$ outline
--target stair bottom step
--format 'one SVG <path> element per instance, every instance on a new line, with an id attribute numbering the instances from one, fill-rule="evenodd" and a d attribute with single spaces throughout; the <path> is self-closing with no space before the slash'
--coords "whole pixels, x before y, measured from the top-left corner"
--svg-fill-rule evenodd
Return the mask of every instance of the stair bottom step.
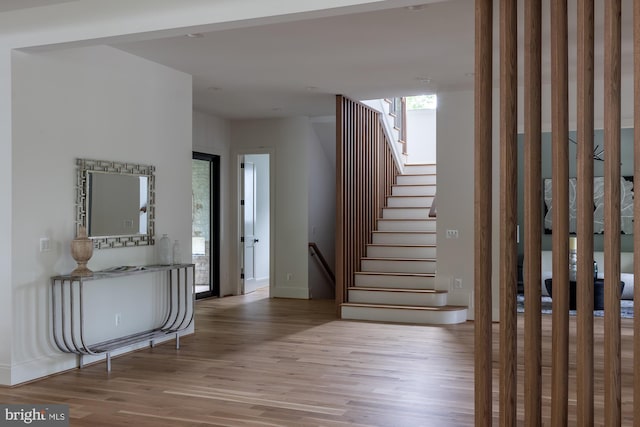
<path id="1" fill-rule="evenodd" d="M 439 325 L 463 323 L 467 320 L 467 308 L 460 306 L 447 306 L 433 307 L 411 306 L 400 306 L 376 304 L 346 303 L 341 305 L 342 319 L 374 321 L 381 322 L 400 323 L 423 324 Z"/>

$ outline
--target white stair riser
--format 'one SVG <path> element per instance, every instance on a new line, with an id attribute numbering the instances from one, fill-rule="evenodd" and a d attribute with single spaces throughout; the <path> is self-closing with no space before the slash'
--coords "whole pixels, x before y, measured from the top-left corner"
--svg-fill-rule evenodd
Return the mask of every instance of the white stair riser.
<path id="1" fill-rule="evenodd" d="M 435 259 L 437 251 L 435 247 L 404 246 L 368 246 L 367 251 L 367 257 L 378 258 L 424 258 Z"/>
<path id="2" fill-rule="evenodd" d="M 402 186 L 400 185 L 394 185 L 392 188 L 392 196 L 431 196 L 435 195 L 436 191 L 436 186 L 428 185 Z"/>
<path id="3" fill-rule="evenodd" d="M 467 309 L 448 311 L 416 310 L 401 308 L 352 307 L 352 306 L 341 306 L 342 319 L 363 320 L 386 322 L 411 323 L 422 324 L 453 324 L 465 322 L 467 317 Z"/>
<path id="4" fill-rule="evenodd" d="M 383 208 L 383 219 L 425 219 L 429 218 L 429 208 Z"/>
<path id="5" fill-rule="evenodd" d="M 391 305 L 424 306 L 445 306 L 447 303 L 447 293 L 431 293 L 409 292 L 380 291 L 362 290 L 354 288 L 349 288 L 348 292 L 349 294 L 348 301 L 352 303 L 384 304 Z"/>
<path id="6" fill-rule="evenodd" d="M 430 220 L 418 221 L 412 220 L 378 220 L 378 231 L 419 231 L 436 232 L 436 220 Z"/>
<path id="7" fill-rule="evenodd" d="M 355 278 L 355 285 L 363 287 L 379 287 L 388 288 L 411 289 L 435 289 L 435 277 L 410 276 L 400 275 L 395 276 L 391 275 L 360 274 L 356 273 Z"/>
<path id="8" fill-rule="evenodd" d="M 387 272 L 391 273 L 395 272 L 404 273 L 435 273 L 436 269 L 436 262 L 432 260 L 426 261 L 428 260 L 396 260 L 376 259 L 374 260 L 366 259 L 361 260 L 361 269 L 365 272 Z"/>
<path id="9" fill-rule="evenodd" d="M 419 207 L 430 208 L 433 200 L 433 196 L 422 196 L 402 197 L 398 197 L 389 196 L 387 199 L 387 206 L 392 207 Z"/>
<path id="10" fill-rule="evenodd" d="M 436 184 L 436 175 L 398 175 L 396 183 L 401 185 L 414 184 Z"/>
<path id="11" fill-rule="evenodd" d="M 372 243 L 377 244 L 407 244 L 428 245 L 432 245 L 436 244 L 437 238 L 435 233 L 395 233 L 392 232 L 388 233 L 373 233 L 372 239 Z"/>
<path id="12" fill-rule="evenodd" d="M 405 165 L 403 170 L 404 174 L 437 174 L 437 168 L 435 164 L 429 165 Z"/>

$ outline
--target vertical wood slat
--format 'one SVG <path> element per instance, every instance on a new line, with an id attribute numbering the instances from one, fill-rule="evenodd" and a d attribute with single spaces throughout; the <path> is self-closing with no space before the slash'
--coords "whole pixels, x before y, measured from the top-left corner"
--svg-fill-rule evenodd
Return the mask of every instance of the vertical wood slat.
<path id="1" fill-rule="evenodd" d="M 475 426 L 492 426 L 492 327 L 491 256 L 492 248 L 491 235 L 492 231 L 491 204 L 492 174 L 492 62 L 493 0 L 475 0 L 475 66 L 474 119 L 474 285 L 475 351 L 474 371 L 475 379 Z"/>
<path id="2" fill-rule="evenodd" d="M 499 392 L 500 414 L 500 426 L 516 426 L 517 388 L 517 314 L 516 309 L 517 286 L 517 255 L 516 230 L 517 218 L 517 194 L 512 191 L 513 183 L 517 181 L 517 26 L 516 0 L 500 0 L 500 178 L 500 350 L 500 383 Z"/>
<path id="3" fill-rule="evenodd" d="M 577 255 L 577 283 L 576 287 L 577 309 L 577 338 L 576 342 L 577 424 L 584 426 L 593 425 L 594 421 L 594 372 L 594 342 L 593 311 L 594 305 L 593 234 L 593 184 L 594 170 L 593 161 L 594 101 L 594 0 L 579 0 L 577 6 L 578 19 L 577 24 L 577 136 L 577 236 L 578 240 Z"/>
<path id="4" fill-rule="evenodd" d="M 345 196 L 344 192 L 345 188 L 344 163 L 344 155 L 345 135 L 343 130 L 344 126 L 344 103 L 341 96 L 337 96 L 336 99 L 336 229 L 335 258 L 335 266 L 336 288 L 335 293 L 337 309 L 339 313 L 340 306 L 345 300 L 345 295 L 346 289 L 344 277 L 345 270 L 344 235 L 345 237 L 344 204 Z"/>
<path id="5" fill-rule="evenodd" d="M 620 293 L 618 284 L 620 279 L 620 144 L 621 109 L 620 99 L 621 79 L 621 0 L 608 0 L 605 4 L 604 37 L 604 145 L 605 149 L 604 206 L 604 214 L 605 312 L 605 351 L 604 355 L 605 399 L 605 424 L 609 426 L 621 426 L 621 388 L 620 377 L 621 373 L 620 316 Z"/>
<path id="6" fill-rule="evenodd" d="M 551 64 L 552 108 L 552 183 L 553 226 L 552 243 L 553 259 L 552 274 L 553 280 L 552 319 L 552 393 L 551 424 L 555 426 L 568 425 L 568 379 L 569 293 L 568 266 L 569 208 L 568 185 L 569 176 L 568 157 L 568 21 L 566 0 L 553 0 L 551 4 Z"/>
<path id="7" fill-rule="evenodd" d="M 633 72 L 634 80 L 634 106 L 640 105 L 640 1 L 634 1 L 633 6 L 633 36 L 634 68 Z M 640 316 L 634 316 L 634 334 L 633 357 L 634 387 L 633 398 L 634 396 L 634 419 L 636 423 L 640 422 Z M 640 132 L 636 130 L 640 129 L 640 108 L 635 107 L 634 110 L 634 142 L 634 176 L 640 176 Z M 633 248 L 640 248 L 640 221 L 636 220 L 633 225 L 634 229 Z M 635 277 L 640 277 L 640 255 L 634 256 L 634 262 L 633 271 Z M 640 197 L 634 197 L 634 218 L 640 218 Z M 634 287 L 634 301 L 640 301 L 640 287 Z"/>
<path id="8" fill-rule="evenodd" d="M 360 268 L 360 260 L 364 255 L 387 195 L 395 181 L 398 172 L 380 120 L 379 113 L 363 104 L 338 95 L 336 99 L 336 148 L 337 152 L 336 183 L 336 302 L 340 314 L 340 305 L 348 300 L 348 288 L 354 285 L 355 274 Z"/>
<path id="9" fill-rule="evenodd" d="M 541 226 L 542 222 L 541 161 L 541 80 L 542 8 L 541 0 L 529 0 L 525 2 L 524 93 L 524 141 L 525 153 L 524 170 L 524 248 L 525 334 L 524 341 L 525 375 L 524 379 L 525 425 L 535 427 L 542 425 L 541 414 L 541 395 L 542 391 L 541 370 L 541 268 Z"/>

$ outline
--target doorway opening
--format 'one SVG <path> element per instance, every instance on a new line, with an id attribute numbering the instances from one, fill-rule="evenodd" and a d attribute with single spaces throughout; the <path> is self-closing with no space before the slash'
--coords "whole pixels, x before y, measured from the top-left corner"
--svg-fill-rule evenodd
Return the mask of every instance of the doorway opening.
<path id="1" fill-rule="evenodd" d="M 196 299 L 220 296 L 220 156 L 194 152 L 192 159 L 192 262 L 195 266 L 196 271 L 195 275 Z"/>
<path id="2" fill-rule="evenodd" d="M 268 292 L 270 287 L 271 265 L 271 203 L 270 154 L 257 153 L 240 155 L 240 234 L 241 248 L 240 260 L 241 294 L 246 294 L 259 290 Z"/>

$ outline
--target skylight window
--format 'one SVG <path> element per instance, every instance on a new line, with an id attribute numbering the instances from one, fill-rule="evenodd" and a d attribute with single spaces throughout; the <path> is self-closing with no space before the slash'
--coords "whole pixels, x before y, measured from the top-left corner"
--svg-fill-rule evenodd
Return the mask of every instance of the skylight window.
<path id="1" fill-rule="evenodd" d="M 406 106 L 407 110 L 430 109 L 437 109 L 437 95 L 432 94 L 430 95 L 423 95 L 407 97 L 406 100 Z"/>

